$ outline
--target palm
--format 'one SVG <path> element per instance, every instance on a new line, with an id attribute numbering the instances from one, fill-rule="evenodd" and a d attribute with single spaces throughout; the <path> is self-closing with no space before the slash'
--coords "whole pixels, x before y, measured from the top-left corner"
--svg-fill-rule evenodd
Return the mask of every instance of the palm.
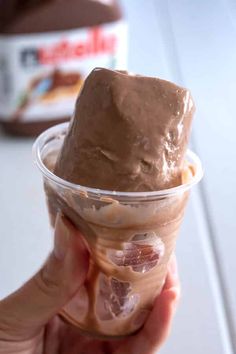
<path id="1" fill-rule="evenodd" d="M 78 329 L 66 323 L 57 316 L 46 326 L 46 335 L 44 341 L 44 353 L 57 354 L 60 352 L 60 354 L 73 354 L 94 353 L 98 354 L 113 353 L 125 353 L 125 346 L 128 339 L 118 340 L 104 340 L 96 339 L 89 337 L 83 336 Z"/>
<path id="2" fill-rule="evenodd" d="M 170 264 L 169 271 L 162 292 L 157 298 L 153 307 L 142 329 L 136 334 L 120 340 L 101 340 L 82 335 L 78 329 L 64 322 L 57 314 L 74 295 L 83 284 L 87 276 L 89 265 L 89 254 L 80 234 L 69 221 L 59 214 L 56 222 L 54 248 L 47 261 L 40 271 L 14 293 L 0 301 L 0 354 L 85 354 L 89 353 L 100 354 L 153 354 L 165 340 L 169 332 L 176 306 L 179 290 L 179 285 L 174 257 Z"/>
<path id="3" fill-rule="evenodd" d="M 153 311 L 150 314 L 143 328 L 135 335 L 119 340 L 102 340 L 82 335 L 79 330 L 63 321 L 59 316 L 55 316 L 42 330 L 33 337 L 24 341 L 15 342 L 0 342 L 0 354 L 4 353 L 17 354 L 82 354 L 92 353 L 101 354 L 150 354 L 156 352 L 168 335 L 176 304 L 176 299 L 178 296 L 178 288 L 175 283 L 176 279 L 169 273 L 167 277 L 165 285 L 161 294 L 156 300 Z"/>

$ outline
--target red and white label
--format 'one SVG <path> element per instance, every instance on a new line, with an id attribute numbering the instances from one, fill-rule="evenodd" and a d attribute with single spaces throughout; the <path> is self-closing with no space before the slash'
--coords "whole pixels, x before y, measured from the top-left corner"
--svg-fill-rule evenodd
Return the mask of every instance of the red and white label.
<path id="1" fill-rule="evenodd" d="M 94 67 L 104 67 L 112 69 L 125 69 L 127 53 L 127 27 L 123 20 L 113 23 L 96 27 L 65 31 L 34 35 L 0 36 L 0 119 L 11 121 L 38 121 L 70 116 L 72 115 L 76 98 L 85 78 Z"/>

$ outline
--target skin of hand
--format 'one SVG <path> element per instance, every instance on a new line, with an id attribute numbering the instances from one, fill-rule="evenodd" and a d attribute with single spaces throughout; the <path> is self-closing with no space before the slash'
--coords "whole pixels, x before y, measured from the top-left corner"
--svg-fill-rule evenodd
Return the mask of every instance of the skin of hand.
<path id="1" fill-rule="evenodd" d="M 38 273 L 18 290 L 0 302 L 0 354 L 85 354 L 89 353 L 100 354 L 154 354 L 166 340 L 168 336 L 179 297 L 180 290 L 175 257 L 171 260 L 167 277 L 161 294 L 156 298 L 153 309 L 141 330 L 136 334 L 120 340 L 100 340 L 81 335 L 78 329 L 66 323 L 57 315 L 60 310 L 73 296 L 84 282 L 86 277 L 89 265 L 89 254 L 79 232 L 64 216 L 58 215 L 56 222 L 54 248 L 45 264 Z"/>

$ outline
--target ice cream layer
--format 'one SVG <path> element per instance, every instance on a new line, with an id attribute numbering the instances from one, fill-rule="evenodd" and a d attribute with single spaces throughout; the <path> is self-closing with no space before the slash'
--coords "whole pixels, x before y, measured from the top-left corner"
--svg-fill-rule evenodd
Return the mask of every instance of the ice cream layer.
<path id="1" fill-rule="evenodd" d="M 181 184 L 181 173 L 190 132 L 191 123 L 194 111 L 194 104 L 189 91 L 170 82 L 156 78 L 147 77 L 99 68 L 92 71 L 86 80 L 76 104 L 75 113 L 55 167 L 55 174 L 64 179 L 84 186 L 117 191 L 151 191 L 169 188 Z"/>

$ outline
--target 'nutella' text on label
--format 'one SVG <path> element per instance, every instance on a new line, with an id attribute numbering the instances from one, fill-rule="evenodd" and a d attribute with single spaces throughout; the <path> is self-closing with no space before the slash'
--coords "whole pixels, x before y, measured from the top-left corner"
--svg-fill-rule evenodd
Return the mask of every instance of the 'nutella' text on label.
<path id="1" fill-rule="evenodd" d="M 126 69 L 127 30 L 124 21 L 118 21 L 112 23 L 96 27 L 43 34 L 30 35 L 0 36 L 0 119 L 8 121 L 33 122 L 69 116 L 73 113 L 74 106 L 76 98 L 85 78 L 94 67 L 104 67 L 114 69 Z"/>

